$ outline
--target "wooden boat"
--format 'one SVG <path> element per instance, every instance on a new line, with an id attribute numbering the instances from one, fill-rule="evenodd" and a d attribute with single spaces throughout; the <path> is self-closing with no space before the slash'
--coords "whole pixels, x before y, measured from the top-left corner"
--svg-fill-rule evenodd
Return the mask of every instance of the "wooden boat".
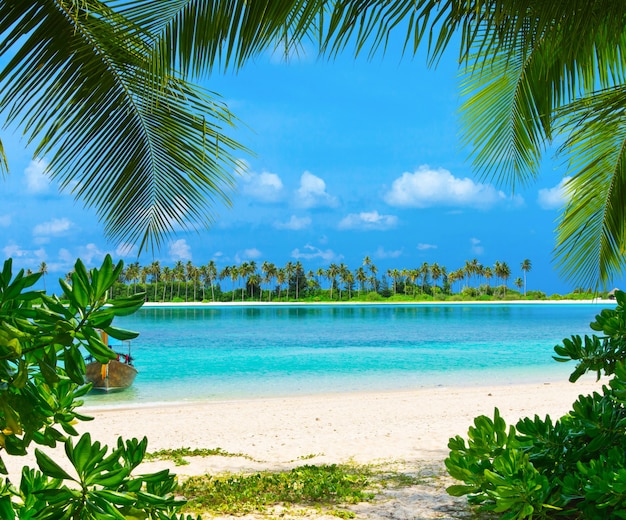
<path id="1" fill-rule="evenodd" d="M 123 342 L 127 344 L 127 353 L 116 352 L 118 358 L 111 360 L 105 364 L 99 362 L 92 358 L 87 358 L 85 381 L 93 384 L 92 390 L 108 392 L 122 391 L 132 385 L 138 372 L 132 363 L 132 358 L 130 354 L 130 342 Z"/>

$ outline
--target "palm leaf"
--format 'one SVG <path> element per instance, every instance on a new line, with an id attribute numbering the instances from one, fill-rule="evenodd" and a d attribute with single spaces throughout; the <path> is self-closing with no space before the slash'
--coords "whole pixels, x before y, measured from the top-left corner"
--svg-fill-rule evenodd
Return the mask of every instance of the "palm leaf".
<path id="1" fill-rule="evenodd" d="M 7 115 L 8 120 L 21 126 L 31 142 L 36 142 L 36 155 L 50 155 L 51 176 L 95 209 L 104 222 L 107 235 L 114 240 L 139 243 L 140 249 L 159 246 L 163 238 L 179 226 L 190 227 L 207 226 L 213 221 L 215 202 L 228 203 L 227 195 L 233 184 L 234 159 L 231 152 L 243 149 L 224 133 L 233 127 L 233 118 L 224 104 L 214 101 L 215 96 L 190 85 L 171 71 L 155 70 L 152 45 L 154 37 L 98 0 L 80 1 L 71 11 L 65 11 L 55 2 L 27 2 L 14 0 L 0 3 L 0 54 L 15 52 L 0 74 L 0 107 Z"/>
<path id="2" fill-rule="evenodd" d="M 120 11 L 127 17 L 150 29 L 151 33 L 158 36 L 157 53 L 161 66 L 180 67 L 185 74 L 191 73 L 195 75 L 206 73 L 216 68 L 241 67 L 246 61 L 264 51 L 282 46 L 286 56 L 305 39 L 319 39 L 325 6 L 330 0 L 256 0 L 252 2 L 241 0 L 177 0 L 166 2 L 151 0 L 119 2 Z"/>
<path id="3" fill-rule="evenodd" d="M 626 118 L 623 109 L 626 99 L 626 87 L 621 87 L 601 92 L 563 108 L 559 114 L 570 136 L 561 149 L 570 157 L 571 167 L 575 174 L 568 184 L 569 201 L 558 225 L 556 253 L 559 259 L 558 264 L 566 276 L 580 284 L 591 283 L 605 286 L 626 267 L 626 235 L 626 204 Z"/>

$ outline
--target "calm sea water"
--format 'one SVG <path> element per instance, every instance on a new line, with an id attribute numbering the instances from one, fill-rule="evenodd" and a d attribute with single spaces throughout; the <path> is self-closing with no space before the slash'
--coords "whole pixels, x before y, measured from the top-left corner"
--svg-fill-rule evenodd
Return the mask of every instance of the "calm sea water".
<path id="1" fill-rule="evenodd" d="M 141 332 L 131 347 L 139 373 L 133 387 L 121 393 L 107 395 L 89 394 L 86 405 L 142 404 L 166 401 L 239 398 L 372 390 L 391 390 L 438 386 L 565 380 L 575 365 L 552 361 L 553 347 L 569 335 L 590 333 L 589 324 L 606 304 L 536 304 L 458 305 L 381 305 L 217 307 L 176 307 L 144 308 L 134 315 L 118 319 L 116 325 Z"/>

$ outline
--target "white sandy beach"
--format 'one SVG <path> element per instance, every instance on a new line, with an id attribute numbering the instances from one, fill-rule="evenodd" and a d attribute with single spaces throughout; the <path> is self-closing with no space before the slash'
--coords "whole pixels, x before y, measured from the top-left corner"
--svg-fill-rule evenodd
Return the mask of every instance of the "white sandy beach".
<path id="1" fill-rule="evenodd" d="M 239 457 L 198 457 L 191 459 L 189 465 L 176 467 L 169 461 L 146 462 L 144 469 L 150 471 L 168 467 L 181 476 L 211 473 L 256 471 L 262 469 L 283 469 L 306 463 L 313 464 L 346 462 L 400 464 L 405 472 L 420 473 L 426 468 L 442 469 L 448 438 L 458 434 L 465 435 L 474 417 L 481 414 L 492 415 L 496 405 L 509 424 L 521 417 L 550 414 L 553 418 L 566 413 L 577 396 L 600 388 L 600 383 L 587 379 L 574 385 L 567 382 L 525 385 L 439 388 L 396 392 L 320 395 L 316 396 L 155 405 L 148 407 L 124 408 L 84 408 L 84 412 L 95 417 L 93 421 L 79 424 L 79 432 L 89 431 L 94 439 L 113 446 L 120 435 L 127 438 L 149 436 L 149 451 L 171 448 L 220 448 L 231 453 L 243 453 L 255 460 Z M 459 504 L 446 495 L 440 482 L 434 487 L 416 488 L 402 491 L 402 497 L 394 496 L 377 505 L 365 505 L 356 510 L 358 518 L 458 518 L 445 513 Z M 24 459 L 6 461 L 15 475 Z"/>

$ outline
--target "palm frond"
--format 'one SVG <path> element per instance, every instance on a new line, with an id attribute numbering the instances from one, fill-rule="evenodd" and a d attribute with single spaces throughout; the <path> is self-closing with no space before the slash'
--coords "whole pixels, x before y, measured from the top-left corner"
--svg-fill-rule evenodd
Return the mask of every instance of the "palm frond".
<path id="1" fill-rule="evenodd" d="M 567 277 L 581 284 L 606 285 L 626 267 L 626 204 L 626 116 L 623 109 L 626 103 L 626 86 L 622 86 L 593 95 L 563 108 L 559 113 L 565 131 L 570 131 L 570 137 L 561 148 L 571 159 L 571 169 L 576 172 L 568 184 L 569 202 L 561 217 L 557 230 L 557 246 L 555 250 L 560 268 Z"/>
<path id="2" fill-rule="evenodd" d="M 132 2 L 119 2 L 120 12 L 130 19 L 135 20 L 143 26 L 147 23 L 159 40 L 157 57 L 160 61 L 160 66 L 179 67 L 184 74 L 204 74 L 214 69 L 239 68 L 249 59 L 267 50 L 282 47 L 287 56 L 292 49 L 299 47 L 304 39 L 319 40 L 324 11 L 331 0 L 256 0 L 251 2 L 243 0 L 181 0 L 170 2 L 165 11 L 162 7 L 163 2 L 152 0 L 139 0 Z"/>
<path id="3" fill-rule="evenodd" d="M 214 101 L 215 96 L 190 85 L 173 73 L 155 74 L 152 58 L 153 36 L 99 0 L 82 0 L 71 10 L 63 10 L 57 2 L 26 2 L 15 0 L 0 3 L 0 53 L 18 48 L 0 75 L 0 107 L 10 121 L 16 122 L 36 145 L 36 155 L 51 155 L 50 166 L 52 177 L 96 209 L 110 238 L 140 244 L 140 248 L 158 247 L 164 237 L 177 228 L 207 226 L 213 221 L 216 202 L 227 203 L 235 166 L 232 152 L 243 148 L 225 134 L 235 122 L 225 105 Z"/>

